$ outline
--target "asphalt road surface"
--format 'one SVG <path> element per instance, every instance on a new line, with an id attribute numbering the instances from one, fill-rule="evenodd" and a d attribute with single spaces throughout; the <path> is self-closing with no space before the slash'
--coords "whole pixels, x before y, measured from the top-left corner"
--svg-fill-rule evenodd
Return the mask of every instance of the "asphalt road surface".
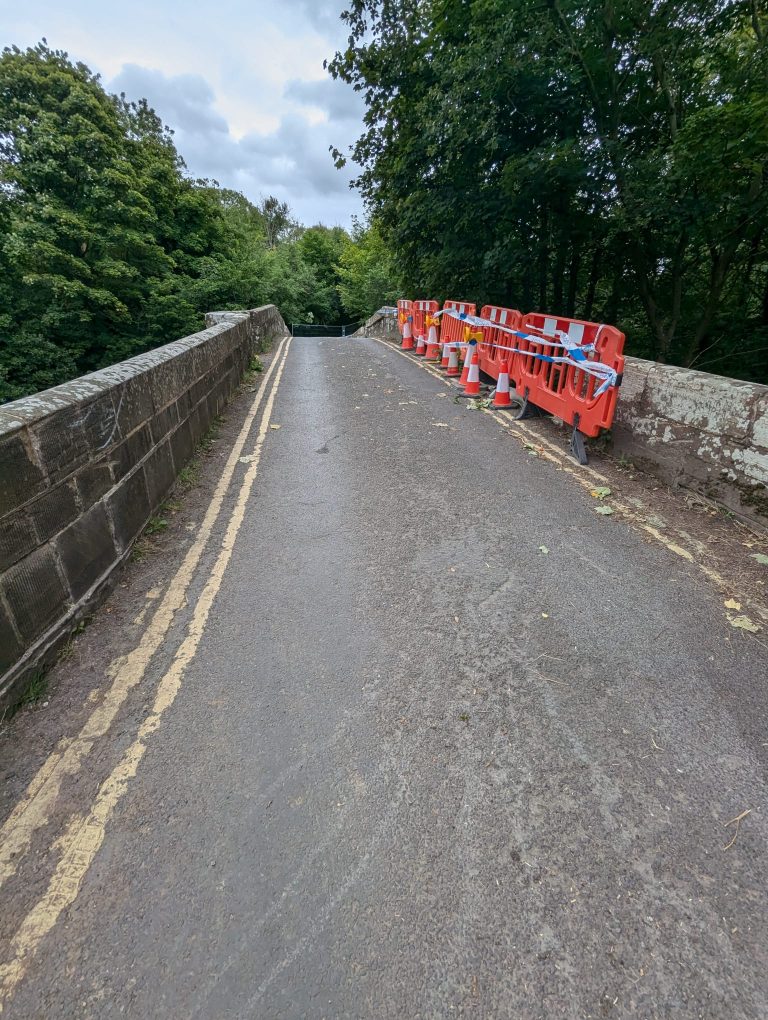
<path id="1" fill-rule="evenodd" d="M 68 732 L 9 806 L 0 911 L 0 1001 L 8 1018 L 444 1018 L 762 1018 L 768 1016 L 766 629 L 754 634 L 732 626 L 722 587 L 657 526 L 640 527 L 616 491 L 602 502 L 587 491 L 598 482 L 565 455 L 565 439 L 540 447 L 503 418 L 469 408 L 422 366 L 375 339 L 285 341 L 273 359 L 253 416 L 218 508 L 190 527 L 134 631 L 100 620 L 100 652 L 120 651 Z M 22 754 L 23 722 L 11 725 L 0 751 Z"/>

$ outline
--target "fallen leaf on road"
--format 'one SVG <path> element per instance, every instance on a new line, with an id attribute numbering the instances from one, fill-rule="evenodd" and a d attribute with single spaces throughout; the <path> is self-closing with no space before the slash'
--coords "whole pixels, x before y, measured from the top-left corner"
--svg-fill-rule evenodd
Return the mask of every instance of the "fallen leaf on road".
<path id="1" fill-rule="evenodd" d="M 540 552 L 544 555 L 548 555 L 549 551 L 548 549 L 545 545 L 541 545 L 538 547 Z"/>
<path id="2" fill-rule="evenodd" d="M 612 491 L 609 487 L 603 486 L 594 488 L 591 492 L 591 495 L 596 498 L 603 499 L 608 496 L 611 495 Z"/>
<path id="3" fill-rule="evenodd" d="M 448 423 L 438 422 L 433 422 L 430 424 L 434 427 L 448 428 L 449 427 Z"/>
<path id="4" fill-rule="evenodd" d="M 612 515 L 614 512 L 613 508 L 608 505 L 602 505 L 595 508 L 595 512 L 602 515 Z"/>
<path id="5" fill-rule="evenodd" d="M 735 610 L 741 610 L 741 603 L 733 599 L 729 599 L 724 602 L 725 608 Z"/>
<path id="6" fill-rule="evenodd" d="M 762 553 L 756 553 L 751 555 L 757 562 L 763 565 L 768 565 L 768 556 Z"/>
<path id="7" fill-rule="evenodd" d="M 549 614 L 547 613 L 542 613 L 541 616 L 545 619 L 549 618 Z"/>
<path id="8" fill-rule="evenodd" d="M 280 424 L 270 424 L 270 429 L 274 430 L 278 430 L 282 427 L 281 426 Z"/>
<path id="9" fill-rule="evenodd" d="M 735 628 L 744 630 L 753 633 L 757 633 L 761 630 L 760 626 L 752 622 L 748 616 L 744 615 L 742 615 L 735 617 L 728 617 L 730 624 Z"/>

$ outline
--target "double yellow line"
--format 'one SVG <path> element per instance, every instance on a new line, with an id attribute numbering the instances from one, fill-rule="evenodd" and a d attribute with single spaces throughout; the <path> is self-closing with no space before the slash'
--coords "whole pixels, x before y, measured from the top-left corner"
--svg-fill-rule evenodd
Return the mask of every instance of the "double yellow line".
<path id="1" fill-rule="evenodd" d="M 210 611 L 230 559 L 257 474 L 274 403 L 292 340 L 283 339 L 261 384 L 231 452 L 195 540 L 170 583 L 136 649 L 112 665 L 113 682 L 74 740 L 62 742 L 41 768 L 0 830 L 0 886 L 14 873 L 35 832 L 48 822 L 64 779 L 78 772 L 97 739 L 106 734 L 130 691 L 142 680 L 152 659 L 164 641 L 178 611 L 186 604 L 186 593 L 218 521 L 237 465 L 244 460 L 247 466 L 219 551 L 188 624 L 186 634 L 156 691 L 153 706 L 115 768 L 102 783 L 88 813 L 74 817 L 54 846 L 61 856 L 44 894 L 25 916 L 12 939 L 10 960 L 0 967 L 0 1011 L 13 994 L 46 934 L 53 928 L 62 911 L 75 901 L 86 873 L 104 839 L 106 824 L 137 770 L 147 748 L 148 740 L 177 696 L 186 669 L 197 651 Z M 251 454 L 242 456 L 265 395 L 266 401 Z"/>

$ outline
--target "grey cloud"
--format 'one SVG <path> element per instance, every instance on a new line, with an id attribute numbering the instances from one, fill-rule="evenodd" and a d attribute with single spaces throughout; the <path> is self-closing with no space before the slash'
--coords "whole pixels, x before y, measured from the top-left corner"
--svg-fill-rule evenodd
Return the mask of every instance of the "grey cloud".
<path id="1" fill-rule="evenodd" d="M 348 5 L 340 0 L 282 0 L 285 6 L 296 10 L 300 13 L 316 28 L 325 33 L 342 34 L 344 26 L 340 19 L 340 14 Z"/>
<path id="2" fill-rule="evenodd" d="M 294 79 L 287 83 L 284 93 L 285 97 L 305 106 L 315 106 L 327 112 L 330 119 L 337 121 L 350 120 L 361 121 L 364 111 L 363 97 L 347 84 L 329 77 L 319 81 L 309 81 Z"/>
<path id="3" fill-rule="evenodd" d="M 250 133 L 239 139 L 233 138 L 225 119 L 214 108 L 215 95 L 208 82 L 199 75 L 166 76 L 159 72 L 128 64 L 109 85 L 110 91 L 124 91 L 130 100 L 146 97 L 158 114 L 175 132 L 175 143 L 192 176 L 215 178 L 224 186 L 236 188 L 253 200 L 270 191 L 288 202 L 305 222 L 348 222 L 351 215 L 360 211 L 360 198 L 349 190 L 349 182 L 353 174 L 350 167 L 340 171 L 335 168 L 329 150 L 330 143 L 351 141 L 357 133 L 351 117 L 343 117 L 347 127 L 327 123 L 311 124 L 298 113 L 284 114 L 276 131 L 266 134 Z M 330 90 L 323 90 L 324 83 L 293 82 L 291 88 L 297 95 L 308 94 L 303 87 L 320 85 L 324 102 L 311 104 L 341 111 L 344 103 Z"/>
<path id="4" fill-rule="evenodd" d="M 200 75 L 190 74 L 167 76 L 161 72 L 128 63 L 110 84 L 111 92 L 125 92 L 129 98 L 146 98 L 150 104 L 172 128 L 186 132 L 220 136 L 228 134 L 228 126 L 225 119 L 213 107 L 215 96 L 210 84 Z"/>

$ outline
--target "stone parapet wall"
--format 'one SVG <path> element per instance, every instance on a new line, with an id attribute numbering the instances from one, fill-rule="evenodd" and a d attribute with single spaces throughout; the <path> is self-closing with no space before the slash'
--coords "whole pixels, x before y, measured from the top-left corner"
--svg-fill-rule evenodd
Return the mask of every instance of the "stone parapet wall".
<path id="1" fill-rule="evenodd" d="M 764 526 L 768 523 L 768 386 L 628 357 L 612 434 L 613 448 L 671 484 L 691 488 L 721 503 L 735 512 Z"/>
<path id="2" fill-rule="evenodd" d="M 115 570 L 125 559 L 139 534 L 170 491 L 181 468 L 189 461 L 197 443 L 237 387 L 251 359 L 272 338 L 288 332 L 278 310 L 271 305 L 245 312 L 208 314 L 203 331 L 134 358 L 35 395 L 0 406 L 0 714 L 14 700 L 25 677 L 52 656 L 74 626 L 110 588 Z"/>

